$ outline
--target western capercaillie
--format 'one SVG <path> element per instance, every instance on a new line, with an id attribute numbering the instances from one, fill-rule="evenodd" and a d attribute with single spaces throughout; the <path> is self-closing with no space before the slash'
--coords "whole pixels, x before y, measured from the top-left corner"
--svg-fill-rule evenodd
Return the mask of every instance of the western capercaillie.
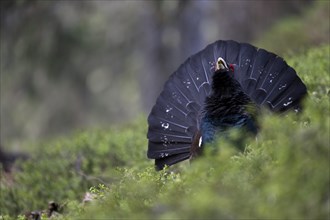
<path id="1" fill-rule="evenodd" d="M 169 78 L 151 111 L 148 120 L 149 127 L 147 136 L 149 140 L 148 151 L 148 158 L 155 159 L 156 169 L 161 169 L 166 165 L 171 165 L 198 155 L 206 143 L 212 142 L 215 137 L 219 136 L 230 128 L 237 127 L 253 134 L 257 134 L 258 128 L 255 120 L 256 112 L 261 107 L 265 107 L 275 112 L 283 112 L 291 109 L 295 111 L 300 111 L 300 102 L 307 92 L 306 87 L 294 70 L 280 57 L 263 49 L 257 48 L 249 44 L 232 41 L 217 41 L 196 54 L 188 58 Z"/>

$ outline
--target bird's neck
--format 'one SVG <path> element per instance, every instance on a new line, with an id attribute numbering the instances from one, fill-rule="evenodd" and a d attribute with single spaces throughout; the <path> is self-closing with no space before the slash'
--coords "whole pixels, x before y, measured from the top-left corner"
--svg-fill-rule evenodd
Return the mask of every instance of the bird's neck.
<path id="1" fill-rule="evenodd" d="M 233 78 L 229 76 L 229 72 L 221 73 L 216 72 L 213 77 L 212 87 L 212 91 L 210 95 L 206 99 L 204 104 L 203 113 L 204 117 L 208 117 L 212 121 L 216 121 L 220 119 L 223 120 L 223 118 L 230 118 L 234 115 L 241 115 L 246 113 L 246 106 L 251 103 L 251 99 L 243 92 L 241 87 L 239 83 Z"/>
<path id="2" fill-rule="evenodd" d="M 226 73 L 215 73 L 213 79 L 212 88 L 212 92 L 210 96 L 206 98 L 205 105 L 203 111 L 203 116 L 201 120 L 200 127 L 201 135 L 204 143 L 212 142 L 214 139 L 217 132 L 220 136 L 222 132 L 224 132 L 230 128 L 235 127 L 241 127 L 246 124 L 251 118 L 247 112 L 246 107 L 251 101 L 249 97 L 242 91 L 240 84 Z"/>

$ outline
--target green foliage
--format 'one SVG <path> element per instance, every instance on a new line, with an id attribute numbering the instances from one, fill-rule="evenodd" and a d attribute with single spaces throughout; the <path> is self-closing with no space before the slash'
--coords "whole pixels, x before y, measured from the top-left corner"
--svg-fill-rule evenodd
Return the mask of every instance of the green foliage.
<path id="1" fill-rule="evenodd" d="M 30 210 L 35 210 L 47 208 L 47 205 L 50 200 L 59 201 L 63 204 L 71 200 L 82 201 L 84 194 L 91 187 L 100 183 L 118 181 L 115 168 L 126 166 L 132 167 L 133 166 L 139 167 L 145 164 L 151 165 L 151 161 L 146 161 L 145 158 L 147 141 L 145 137 L 146 127 L 144 119 L 140 119 L 126 128 L 112 128 L 108 130 L 100 130 L 80 132 L 68 139 L 56 140 L 40 144 L 32 147 L 31 159 L 20 163 L 18 166 L 21 172 L 15 172 L 12 177 L 6 179 L 5 173 L 1 173 L 1 185 L 1 194 L 0 209 L 2 215 L 9 214 L 18 214 Z"/>
<path id="2" fill-rule="evenodd" d="M 155 172 L 152 161 L 146 160 L 146 121 L 144 117 L 124 127 L 76 133 L 72 138 L 53 141 L 36 146 L 31 160 L 21 163 L 22 172 L 15 172 L 11 184 L 2 180 L 0 209 L 2 215 L 17 215 L 25 210 L 42 209 L 50 199 L 65 205 L 63 215 L 56 218 L 61 219 L 123 218 L 132 219 L 268 219 L 328 219 L 330 211 L 329 186 L 330 185 L 329 168 L 330 97 L 329 58 L 330 45 L 310 50 L 302 55 L 289 58 L 288 63 L 293 66 L 307 85 L 310 94 L 306 99 L 303 113 L 297 115 L 293 113 L 279 116 L 265 112 L 260 120 L 262 129 L 257 139 L 247 140 L 245 152 L 241 151 L 224 140 L 218 142 L 219 152 L 206 150 L 205 156 L 199 158 L 190 165 L 186 163 L 168 168 L 160 172 Z M 85 204 L 81 200 L 88 191 L 92 194 L 92 201 Z"/>
<path id="3" fill-rule="evenodd" d="M 288 61 L 289 65 L 293 66 L 304 82 L 306 82 L 308 87 L 309 92 L 315 97 L 320 98 L 322 97 L 327 98 L 323 95 L 329 95 L 329 91 L 330 87 L 329 85 L 330 81 L 330 73 L 329 75 L 330 69 L 329 63 L 330 57 L 330 46 L 323 46 L 315 49 L 311 49 L 306 53 L 300 56 L 292 56 Z"/>

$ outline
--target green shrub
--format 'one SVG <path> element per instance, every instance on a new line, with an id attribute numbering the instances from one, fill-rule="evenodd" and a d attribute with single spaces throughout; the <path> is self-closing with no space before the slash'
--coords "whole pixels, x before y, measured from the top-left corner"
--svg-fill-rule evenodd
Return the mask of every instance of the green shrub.
<path id="1" fill-rule="evenodd" d="M 19 164 L 18 166 L 21 172 L 14 172 L 11 182 L 5 180 L 9 178 L 1 178 L 1 194 L 0 209 L 2 215 L 11 214 L 18 214 L 28 211 L 47 208 L 48 201 L 54 200 L 64 203 L 71 200 L 82 201 L 85 193 L 90 187 L 100 183 L 118 181 L 115 168 L 125 166 L 134 167 L 144 166 L 145 163 L 152 167 L 151 161 L 145 161 L 147 139 L 145 138 L 146 126 L 144 119 L 140 119 L 129 125 L 129 127 L 113 128 L 106 130 L 83 131 L 76 134 L 69 138 L 61 139 L 39 144 L 30 148 L 30 159 Z M 6 173 L 1 173 L 3 177 Z"/>

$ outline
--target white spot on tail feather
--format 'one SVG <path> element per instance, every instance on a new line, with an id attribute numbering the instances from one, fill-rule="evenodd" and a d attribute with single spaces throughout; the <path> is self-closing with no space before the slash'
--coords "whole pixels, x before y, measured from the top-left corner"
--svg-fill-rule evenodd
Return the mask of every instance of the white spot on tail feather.
<path id="1" fill-rule="evenodd" d="M 162 128 L 163 126 L 164 130 L 168 129 L 169 127 L 169 123 L 162 123 L 161 126 Z"/>
<path id="2" fill-rule="evenodd" d="M 281 90 L 287 86 L 287 84 L 281 85 L 283 84 L 281 84 L 278 90 Z"/>
<path id="3" fill-rule="evenodd" d="M 283 106 L 287 106 L 291 104 L 293 101 L 292 102 L 292 97 L 289 97 L 288 102 L 283 104 Z"/>
<path id="4" fill-rule="evenodd" d="M 166 113 L 170 112 L 172 109 L 171 107 L 170 107 L 166 109 Z"/>

